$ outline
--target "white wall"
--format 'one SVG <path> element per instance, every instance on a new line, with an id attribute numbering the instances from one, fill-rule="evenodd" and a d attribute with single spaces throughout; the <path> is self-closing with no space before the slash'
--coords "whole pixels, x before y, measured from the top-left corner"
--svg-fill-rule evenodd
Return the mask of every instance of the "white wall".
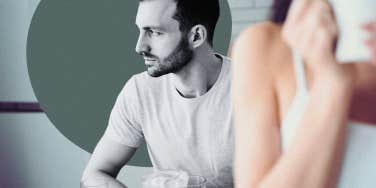
<path id="1" fill-rule="evenodd" d="M 254 23 L 256 23 L 264 20 L 267 19 L 269 13 L 269 9 L 272 3 L 272 0 L 229 0 L 232 16 L 233 23 L 232 34 L 232 39 L 235 39 L 238 34 L 245 28 Z"/>
<path id="2" fill-rule="evenodd" d="M 0 0 L 0 101 L 9 100 L 19 100 L 34 101 L 36 100 L 32 92 L 32 91 L 27 72 L 26 63 L 26 57 L 25 53 L 28 24 L 30 20 L 29 14 L 29 0 Z"/>

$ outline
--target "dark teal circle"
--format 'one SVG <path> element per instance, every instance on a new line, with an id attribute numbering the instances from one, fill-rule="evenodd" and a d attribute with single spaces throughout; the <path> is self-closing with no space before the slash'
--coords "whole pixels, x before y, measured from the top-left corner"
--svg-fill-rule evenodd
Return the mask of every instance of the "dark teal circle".
<path id="1" fill-rule="evenodd" d="M 30 78 L 36 96 L 41 106 L 51 121 L 61 133 L 78 146 L 87 151 L 92 152 L 106 127 L 110 112 L 118 94 L 128 79 L 133 75 L 145 70 L 143 59 L 136 54 L 134 50 L 138 36 L 138 30 L 135 25 L 135 18 L 139 0 L 42 0 L 35 12 L 30 26 L 27 44 L 27 59 Z M 221 14 L 214 37 L 214 47 L 217 52 L 227 54 L 231 33 L 231 14 L 227 0 L 220 0 Z M 135 155 L 128 164 L 138 166 L 151 166 L 145 145 L 144 143 L 137 151 Z"/>

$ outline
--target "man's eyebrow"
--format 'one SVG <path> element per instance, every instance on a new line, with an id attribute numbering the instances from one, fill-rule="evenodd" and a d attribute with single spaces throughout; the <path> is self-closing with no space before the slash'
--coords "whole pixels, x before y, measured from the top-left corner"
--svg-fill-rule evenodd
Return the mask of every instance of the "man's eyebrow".
<path id="1" fill-rule="evenodd" d="M 147 30 L 158 30 L 163 31 L 166 29 L 161 26 L 156 25 L 146 26 L 141 27 L 136 23 L 135 22 L 135 26 L 140 29 Z"/>
<path id="2" fill-rule="evenodd" d="M 147 30 L 154 30 L 152 29 L 159 30 L 164 30 L 162 27 L 158 26 L 144 26 L 146 27 L 142 27 L 142 29 Z"/>

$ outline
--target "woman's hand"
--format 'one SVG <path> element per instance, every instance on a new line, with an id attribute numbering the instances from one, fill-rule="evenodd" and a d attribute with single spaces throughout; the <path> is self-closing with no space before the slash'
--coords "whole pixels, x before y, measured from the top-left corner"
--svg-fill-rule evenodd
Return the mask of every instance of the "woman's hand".
<path id="1" fill-rule="evenodd" d="M 308 68 L 314 75 L 314 79 L 322 77 L 327 75 L 332 78 L 334 76 L 341 79 L 347 79 L 352 76 L 349 76 L 351 69 L 344 67 L 352 67 L 350 66 L 344 66 L 337 63 L 335 59 L 334 49 L 338 35 L 338 30 L 331 7 L 327 0 L 294 0 L 290 8 L 285 25 L 284 23 L 282 34 L 285 41 L 291 48 L 301 55 Z"/>
<path id="2" fill-rule="evenodd" d="M 376 20 L 374 20 L 374 21 L 367 24 L 363 26 L 364 29 L 369 32 L 370 36 L 370 38 L 369 39 L 365 41 L 365 43 L 368 47 L 371 53 L 371 64 L 372 62 L 375 66 L 376 64 Z"/>

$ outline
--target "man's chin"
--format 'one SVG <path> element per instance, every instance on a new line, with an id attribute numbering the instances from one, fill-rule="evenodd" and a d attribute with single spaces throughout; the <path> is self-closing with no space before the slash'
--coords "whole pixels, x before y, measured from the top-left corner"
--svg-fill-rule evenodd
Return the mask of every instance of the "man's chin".
<path id="1" fill-rule="evenodd" d="M 164 75 L 168 73 L 159 72 L 161 71 L 150 70 L 150 68 L 148 68 L 147 71 L 148 75 L 152 77 L 159 77 Z"/>
<path id="2" fill-rule="evenodd" d="M 147 74 L 151 77 L 157 78 L 158 77 L 163 76 L 161 75 L 147 72 L 149 73 Z"/>

